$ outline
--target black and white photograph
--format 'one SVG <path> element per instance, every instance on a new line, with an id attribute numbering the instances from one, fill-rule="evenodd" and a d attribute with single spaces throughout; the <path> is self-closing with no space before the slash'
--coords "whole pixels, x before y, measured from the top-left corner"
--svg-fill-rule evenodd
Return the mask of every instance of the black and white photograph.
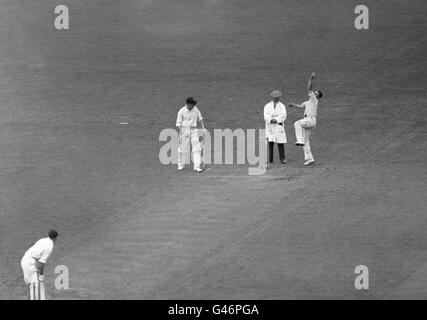
<path id="1" fill-rule="evenodd" d="M 318 300 L 427 300 L 427 123 L 427 2 L 420 0 L 0 0 L 0 300 L 104 300 L 171 301 L 161 313 L 167 316 L 205 316 L 262 315 L 261 301 Z M 219 301 L 223 303 L 201 308 L 191 301 Z"/>

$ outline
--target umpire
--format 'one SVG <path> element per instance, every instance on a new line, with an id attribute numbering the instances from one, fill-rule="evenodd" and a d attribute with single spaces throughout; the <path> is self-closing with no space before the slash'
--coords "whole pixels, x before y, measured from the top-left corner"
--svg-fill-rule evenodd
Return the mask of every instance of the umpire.
<path id="1" fill-rule="evenodd" d="M 268 149 L 269 151 L 268 162 L 271 163 L 273 162 L 274 150 L 274 143 L 277 143 L 279 152 L 279 158 L 281 163 L 284 164 L 286 163 L 285 153 L 285 149 L 284 144 L 287 143 L 287 140 L 284 123 L 287 117 L 286 108 L 284 104 L 280 102 L 281 92 L 276 90 L 270 93 L 272 99 L 269 103 L 265 105 L 264 110 L 264 118 L 266 125 L 266 137 L 268 140 Z"/>

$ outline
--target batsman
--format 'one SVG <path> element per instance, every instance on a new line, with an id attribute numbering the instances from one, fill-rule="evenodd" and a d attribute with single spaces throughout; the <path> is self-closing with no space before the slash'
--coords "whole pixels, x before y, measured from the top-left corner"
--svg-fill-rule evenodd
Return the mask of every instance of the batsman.
<path id="1" fill-rule="evenodd" d="M 179 132 L 178 164 L 178 170 L 183 170 L 186 164 L 190 164 L 190 142 L 191 144 L 191 149 L 193 157 L 194 171 L 199 172 L 203 171 L 201 167 L 202 161 L 202 144 L 200 141 L 200 133 L 198 127 L 200 123 L 202 135 L 206 131 L 201 113 L 197 107 L 197 101 L 192 97 L 186 98 L 186 105 L 180 109 L 177 115 L 176 127 L 178 128 Z"/>

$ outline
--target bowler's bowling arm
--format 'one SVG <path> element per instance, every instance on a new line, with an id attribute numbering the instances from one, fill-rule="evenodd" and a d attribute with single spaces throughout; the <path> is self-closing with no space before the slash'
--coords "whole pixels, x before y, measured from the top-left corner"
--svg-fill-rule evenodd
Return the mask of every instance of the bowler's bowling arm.
<path id="1" fill-rule="evenodd" d="M 312 73 L 310 76 L 307 86 L 307 90 L 310 92 L 312 91 L 313 83 L 312 85 L 313 80 L 315 77 L 316 76 L 315 73 Z"/>

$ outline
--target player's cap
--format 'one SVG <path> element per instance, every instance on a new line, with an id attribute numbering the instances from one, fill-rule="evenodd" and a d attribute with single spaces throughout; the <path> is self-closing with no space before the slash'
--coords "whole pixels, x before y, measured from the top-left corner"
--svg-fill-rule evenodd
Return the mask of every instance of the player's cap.
<path id="1" fill-rule="evenodd" d="M 280 91 L 276 90 L 272 91 L 270 95 L 271 95 L 272 98 L 277 98 L 281 97 L 282 93 Z"/>
<path id="2" fill-rule="evenodd" d="M 195 105 L 197 104 L 197 101 L 192 97 L 188 97 L 186 100 L 187 105 L 188 104 Z"/>

